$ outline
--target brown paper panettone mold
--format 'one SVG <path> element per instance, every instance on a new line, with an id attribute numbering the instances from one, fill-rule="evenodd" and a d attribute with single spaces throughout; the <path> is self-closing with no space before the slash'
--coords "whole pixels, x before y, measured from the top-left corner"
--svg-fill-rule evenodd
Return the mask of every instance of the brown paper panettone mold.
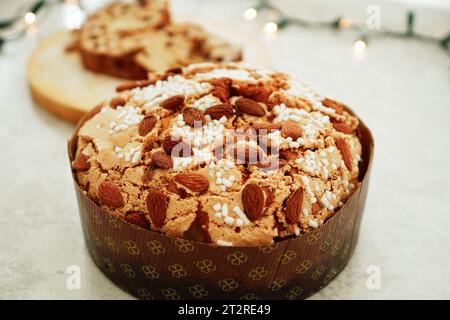
<path id="1" fill-rule="evenodd" d="M 354 193 L 333 217 L 327 220 L 324 225 L 304 235 L 281 241 L 269 246 L 253 247 L 218 247 L 203 243 L 171 237 L 143 229 L 117 218 L 103 210 L 89 198 L 74 180 L 84 235 L 88 249 L 97 266 L 117 285 L 140 299 L 303 299 L 318 291 L 338 275 L 346 265 L 355 247 L 368 189 L 369 176 L 373 154 L 373 139 L 370 131 L 360 119 L 358 132 L 362 145 L 362 162 L 360 162 L 360 185 Z M 94 110 L 82 119 L 69 143 L 69 157 L 72 162 L 76 146 L 76 133 L 82 124 L 97 112 Z"/>

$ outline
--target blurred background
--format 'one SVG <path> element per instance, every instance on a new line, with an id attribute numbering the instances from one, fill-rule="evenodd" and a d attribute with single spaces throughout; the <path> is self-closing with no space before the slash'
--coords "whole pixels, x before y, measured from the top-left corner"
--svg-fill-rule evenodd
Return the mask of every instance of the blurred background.
<path id="1" fill-rule="evenodd" d="M 235 40 L 244 46 L 244 51 L 252 52 L 247 61 L 295 74 L 323 94 L 348 104 L 372 130 L 375 140 L 375 155 L 367 203 L 358 245 L 350 263 L 339 276 L 312 299 L 349 299 L 450 298 L 450 263 L 448 226 L 450 222 L 450 176 L 448 168 L 450 161 L 450 61 L 449 56 L 450 0 L 283 0 L 262 2 L 249 0 L 171 0 L 170 5 L 175 18 L 194 21 L 219 34 L 237 35 Z M 0 0 L 0 27 L 12 17 L 20 17 L 20 23 L 12 28 L 0 28 L 0 165 L 0 298 L 116 299 L 132 297 L 112 284 L 93 264 L 84 246 L 66 151 L 66 142 L 75 126 L 46 112 L 31 100 L 26 78 L 26 63 L 31 51 L 41 40 L 59 29 L 77 29 L 87 14 L 108 1 L 48 1 L 35 15 L 29 9 L 38 2 L 26 0 Z M 66 285 L 70 265 L 79 265 L 82 272 L 82 286 L 80 290 L 69 290 Z M 373 285 L 374 275 L 380 281 Z"/>

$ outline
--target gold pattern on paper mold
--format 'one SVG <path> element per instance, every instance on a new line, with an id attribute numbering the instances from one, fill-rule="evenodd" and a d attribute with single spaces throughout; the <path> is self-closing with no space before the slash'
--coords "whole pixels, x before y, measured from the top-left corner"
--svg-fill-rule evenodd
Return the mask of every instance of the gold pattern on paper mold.
<path id="1" fill-rule="evenodd" d="M 172 288 L 165 288 L 167 289 L 162 289 L 162 293 L 168 301 L 169 300 L 180 300 L 181 298 L 180 294 L 174 289 Z"/>
<path id="2" fill-rule="evenodd" d="M 139 255 L 140 251 L 135 242 L 131 240 L 127 240 L 123 242 L 123 245 L 127 251 L 130 255 Z"/>
<path id="3" fill-rule="evenodd" d="M 181 278 L 187 276 L 187 272 L 183 267 L 182 265 L 178 264 L 168 265 L 168 269 L 171 273 L 174 278 Z"/>
<path id="4" fill-rule="evenodd" d="M 309 259 L 305 259 L 298 265 L 296 269 L 296 273 L 300 274 L 304 274 L 305 273 L 311 268 L 313 264 L 311 260 Z"/>
<path id="5" fill-rule="evenodd" d="M 224 291 L 229 292 L 234 290 L 238 288 L 239 284 L 235 279 L 227 277 L 228 278 L 223 279 L 219 281 L 218 282 L 219 287 Z"/>
<path id="6" fill-rule="evenodd" d="M 104 239 L 107 245 L 111 251 L 118 252 L 119 250 L 117 245 L 112 237 L 108 236 L 107 235 Z"/>
<path id="7" fill-rule="evenodd" d="M 108 258 L 104 258 L 103 260 L 103 264 L 108 272 L 113 273 L 117 272 L 116 271 L 114 264 L 112 260 Z"/>
<path id="8" fill-rule="evenodd" d="M 197 299 L 201 299 L 207 296 L 208 296 L 209 293 L 208 292 L 203 285 L 197 284 L 196 285 L 190 286 L 188 289 L 188 290 L 193 297 Z"/>
<path id="9" fill-rule="evenodd" d="M 213 264 L 212 260 L 208 259 L 203 259 L 196 262 L 196 266 L 202 273 L 206 273 L 207 274 L 213 272 L 215 272 L 217 268 L 216 265 Z"/>
<path id="10" fill-rule="evenodd" d="M 279 277 L 275 279 L 268 285 L 269 290 L 270 289 L 274 292 L 279 290 L 285 286 L 287 282 L 283 277 Z"/>
<path id="11" fill-rule="evenodd" d="M 95 224 L 100 225 L 102 224 L 102 220 L 98 214 L 96 213 L 94 213 L 92 217 Z"/>
<path id="12" fill-rule="evenodd" d="M 125 264 L 120 264 L 120 268 L 121 268 L 125 276 L 129 278 L 135 278 L 136 275 L 132 267 L 128 264 L 124 263 Z"/>
<path id="13" fill-rule="evenodd" d="M 327 251 L 331 246 L 332 242 L 332 238 L 330 236 L 326 238 L 323 242 L 320 247 L 320 251 L 323 253 Z"/>
<path id="14" fill-rule="evenodd" d="M 240 251 L 235 251 L 235 252 L 228 254 L 227 259 L 232 265 L 240 265 L 247 262 L 248 261 L 248 257 L 244 252 Z"/>
<path id="15" fill-rule="evenodd" d="M 298 299 L 303 292 L 303 290 L 300 286 L 296 286 L 294 287 L 286 293 L 286 298 L 290 300 L 294 300 Z"/>
<path id="16" fill-rule="evenodd" d="M 189 252 L 194 251 L 195 247 L 194 243 L 191 241 L 184 239 L 175 239 L 174 244 L 178 249 L 181 252 L 185 253 Z"/>
<path id="17" fill-rule="evenodd" d="M 337 255 L 342 247 L 344 242 L 342 241 L 344 240 L 338 239 L 335 243 L 332 249 L 330 254 L 332 255 L 330 256 L 334 256 L 333 257 Z"/>
<path id="18" fill-rule="evenodd" d="M 254 268 L 249 271 L 248 276 L 251 279 L 255 281 L 259 281 L 260 280 L 268 275 L 268 270 L 267 270 L 263 267 L 259 266 Z"/>
<path id="19" fill-rule="evenodd" d="M 322 234 L 322 232 L 320 231 L 316 231 L 309 233 L 306 238 L 306 242 L 310 245 L 314 245 L 320 238 Z"/>
<path id="20" fill-rule="evenodd" d="M 141 267 L 142 271 L 146 277 L 147 278 L 151 280 L 156 279 L 160 277 L 160 275 L 156 270 L 156 268 L 150 265 L 145 265 Z"/>
<path id="21" fill-rule="evenodd" d="M 138 288 L 137 290 L 138 296 L 139 294 L 140 299 L 145 300 L 153 300 L 154 298 L 151 293 L 147 288 Z"/>
<path id="22" fill-rule="evenodd" d="M 287 251 L 280 256 L 279 256 L 278 260 L 279 260 L 281 264 L 287 264 L 293 261 L 297 255 L 297 253 L 293 250 L 287 250 Z"/>
<path id="23" fill-rule="evenodd" d="M 316 269 L 311 275 L 311 279 L 316 280 L 320 278 L 326 270 L 326 267 L 323 265 L 319 265 Z"/>
<path id="24" fill-rule="evenodd" d="M 119 219 L 114 216 L 110 214 L 108 214 L 107 217 L 107 219 L 112 228 L 117 229 L 119 229 L 121 227 L 121 223 Z"/>
<path id="25" fill-rule="evenodd" d="M 338 272 L 336 268 L 334 267 L 333 266 L 329 272 L 328 272 L 324 278 L 323 283 L 325 285 L 329 283 L 337 274 Z"/>
<path id="26" fill-rule="evenodd" d="M 279 243 L 274 243 L 276 244 L 266 245 L 260 246 L 258 247 L 260 251 L 266 254 L 271 253 L 271 252 L 279 247 Z"/>
<path id="27" fill-rule="evenodd" d="M 147 241 L 146 244 L 148 248 L 153 255 L 160 255 L 165 253 L 166 251 L 166 250 L 161 243 L 157 240 L 149 240 L 151 241 Z"/>
<path id="28" fill-rule="evenodd" d="M 259 298 L 253 293 L 248 293 L 240 297 L 240 300 L 259 300 Z"/>
<path id="29" fill-rule="evenodd" d="M 343 248 L 343 256 L 347 256 L 349 252 L 350 248 L 350 243 L 346 243 Z"/>

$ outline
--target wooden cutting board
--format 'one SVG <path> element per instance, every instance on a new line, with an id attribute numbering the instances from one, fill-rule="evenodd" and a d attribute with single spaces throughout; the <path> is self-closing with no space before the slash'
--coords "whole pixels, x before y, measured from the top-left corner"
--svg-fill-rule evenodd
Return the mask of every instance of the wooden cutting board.
<path id="1" fill-rule="evenodd" d="M 69 31 L 60 31 L 42 40 L 29 57 L 27 69 L 27 75 L 31 93 L 34 100 L 42 107 L 62 118 L 75 123 L 88 111 L 105 99 L 113 95 L 117 85 L 127 80 L 94 73 L 84 69 L 77 52 L 66 52 L 65 48 L 70 44 L 72 38 Z M 244 34 L 238 30 L 231 30 L 218 25 L 206 29 L 221 30 L 219 34 L 244 45 L 244 61 L 255 65 L 266 66 L 268 60 L 263 45 L 257 41 L 243 38 Z"/>

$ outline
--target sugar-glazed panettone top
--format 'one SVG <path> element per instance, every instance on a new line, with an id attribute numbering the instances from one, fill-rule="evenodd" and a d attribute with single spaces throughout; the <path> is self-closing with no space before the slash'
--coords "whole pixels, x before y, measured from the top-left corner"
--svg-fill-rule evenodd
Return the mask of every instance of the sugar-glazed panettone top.
<path id="1" fill-rule="evenodd" d="M 139 226 L 172 236 L 202 241 L 222 246 L 248 246 L 265 245 L 289 236 L 294 237 L 319 227 L 340 208 L 358 186 L 358 164 L 361 159 L 361 145 L 355 131 L 359 120 L 347 111 L 342 104 L 318 94 L 297 79 L 287 74 L 237 63 L 202 63 L 148 76 L 149 80 L 128 83 L 119 87 L 117 96 L 104 102 L 80 128 L 76 155 L 72 165 L 77 181 L 92 199 L 108 212 Z"/>

